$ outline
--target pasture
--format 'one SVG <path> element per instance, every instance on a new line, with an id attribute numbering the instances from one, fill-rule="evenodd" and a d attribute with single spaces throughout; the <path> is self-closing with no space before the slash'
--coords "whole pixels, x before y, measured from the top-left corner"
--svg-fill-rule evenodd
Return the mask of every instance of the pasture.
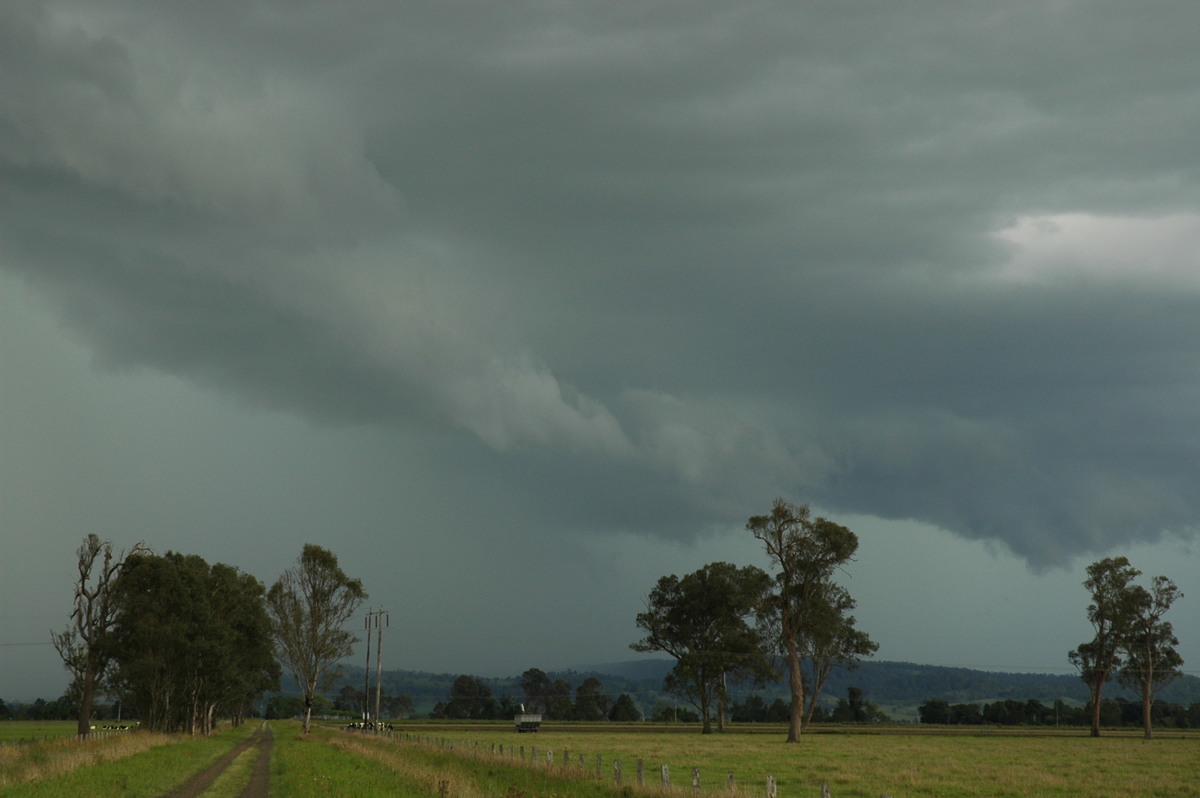
<path id="1" fill-rule="evenodd" d="M 1004 796 L 1195 796 L 1199 798 L 1200 733 L 1163 732 L 1152 741 L 1117 733 L 1093 740 L 1082 730 L 1030 733 L 975 728 L 972 732 L 911 726 L 819 729 L 796 745 L 785 745 L 781 730 L 737 730 L 710 736 L 641 724 L 590 729 L 565 726 L 523 736 L 500 726 L 452 727 L 429 724 L 386 735 L 319 727 L 306 739 L 295 722 L 251 723 L 239 729 L 226 728 L 209 738 L 170 737 L 138 732 L 82 743 L 65 736 L 42 743 L 0 746 L 10 759 L 0 763 L 0 794 L 17 798 L 66 795 L 141 798 L 170 795 L 206 772 L 210 778 L 195 796 L 267 796 L 249 791 L 252 771 L 260 765 L 269 772 L 269 795 L 281 798 L 335 798 L 339 796 L 406 796 L 412 798 L 585 798 L 662 796 L 660 765 L 668 765 L 671 795 L 693 796 L 693 768 L 698 768 L 703 795 L 726 795 L 730 772 L 740 796 L 766 796 L 768 775 L 774 777 L 778 798 L 818 798 L 825 783 L 832 798 Z M 637 760 L 642 759 L 645 787 L 637 784 Z M 621 785 L 615 784 L 615 763 L 621 761 Z"/>
<path id="2" fill-rule="evenodd" d="M 1200 733 L 1164 732 L 1150 742 L 1129 734 L 1112 734 L 1092 740 L 1083 729 L 1023 734 L 1018 731 L 939 729 L 902 726 L 861 730 L 833 727 L 808 734 L 798 745 L 785 744 L 782 730 L 775 734 L 734 731 L 712 736 L 672 732 L 593 732 L 550 729 L 535 736 L 503 731 L 448 734 L 439 747 L 452 743 L 461 759 L 497 762 L 512 761 L 511 745 L 519 761 L 524 746 L 526 760 L 536 745 L 538 767 L 546 772 L 595 779 L 599 754 L 601 780 L 612 785 L 614 762 L 620 759 L 624 786 L 634 784 L 638 758 L 643 760 L 647 788 L 660 785 L 660 765 L 667 764 L 672 792 L 691 794 L 694 768 L 698 768 L 703 793 L 723 793 L 731 772 L 741 795 L 766 795 L 767 776 L 774 776 L 779 797 L 820 796 L 822 784 L 828 784 L 833 798 L 893 796 L 1121 796 L 1200 796 Z M 426 739 L 429 731 L 409 732 Z M 547 751 L 552 751 L 554 765 L 548 765 Z"/>
<path id="3" fill-rule="evenodd" d="M 33 741 L 72 736 L 76 734 L 77 725 L 76 721 L 44 721 L 6 720 L 0 722 L 0 743 L 8 743 L 20 741 Z"/>

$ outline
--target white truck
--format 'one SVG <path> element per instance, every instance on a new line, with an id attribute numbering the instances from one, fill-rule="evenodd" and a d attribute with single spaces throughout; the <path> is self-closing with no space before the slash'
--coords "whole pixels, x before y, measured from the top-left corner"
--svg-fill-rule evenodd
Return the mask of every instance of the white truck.
<path id="1" fill-rule="evenodd" d="M 542 715 L 539 713 L 526 712 L 522 704 L 520 710 L 514 717 L 516 731 L 521 733 L 530 732 L 535 733 L 539 731 L 542 719 Z"/>

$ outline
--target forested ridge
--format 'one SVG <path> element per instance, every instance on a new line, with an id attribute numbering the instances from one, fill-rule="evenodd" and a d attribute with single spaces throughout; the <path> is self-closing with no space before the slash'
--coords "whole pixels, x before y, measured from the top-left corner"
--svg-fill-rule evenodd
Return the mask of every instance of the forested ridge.
<path id="1" fill-rule="evenodd" d="M 1034 698 L 1050 704 L 1056 699 L 1081 703 L 1087 701 L 1088 689 L 1076 673 L 1051 674 L 994 672 L 964 668 L 885 661 L 866 661 L 853 670 L 838 667 L 831 675 L 824 695 L 829 704 L 846 696 L 850 686 L 860 688 L 867 699 L 879 705 L 915 705 L 932 698 L 952 703 Z M 563 679 L 575 686 L 589 676 L 598 676 L 613 699 L 622 693 L 631 695 L 646 710 L 659 701 L 676 701 L 662 689 L 663 678 L 675 661 L 663 658 L 584 666 L 577 670 L 546 671 L 552 679 Z M 397 670 L 383 672 L 383 692 L 412 697 L 414 711 L 420 714 L 446 698 L 458 674 Z M 1162 690 L 1160 700 L 1187 705 L 1200 700 L 1200 678 L 1186 674 Z M 779 681 L 761 688 L 731 685 L 730 696 L 736 701 L 757 693 L 769 701 L 787 695 L 786 685 Z M 508 695 L 518 699 L 522 694 L 519 675 L 508 677 L 480 677 L 497 697 Z M 337 685 L 363 686 L 362 666 L 348 666 Z M 1113 696 L 1134 697 L 1113 686 Z"/>

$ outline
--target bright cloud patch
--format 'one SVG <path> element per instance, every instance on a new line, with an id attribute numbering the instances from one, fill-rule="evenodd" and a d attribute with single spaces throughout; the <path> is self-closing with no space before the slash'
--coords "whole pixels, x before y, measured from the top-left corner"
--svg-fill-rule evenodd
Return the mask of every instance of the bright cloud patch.
<path id="1" fill-rule="evenodd" d="M 1075 213 L 1043 216 L 1021 216 L 1015 224 L 995 234 L 1002 241 L 1012 246 L 1013 257 L 1000 272 L 1004 279 L 1020 282 L 1035 282 L 1062 277 L 1081 276 L 1158 282 L 1200 289 L 1200 214 L 1176 214 L 1158 217 L 1119 217 Z"/>

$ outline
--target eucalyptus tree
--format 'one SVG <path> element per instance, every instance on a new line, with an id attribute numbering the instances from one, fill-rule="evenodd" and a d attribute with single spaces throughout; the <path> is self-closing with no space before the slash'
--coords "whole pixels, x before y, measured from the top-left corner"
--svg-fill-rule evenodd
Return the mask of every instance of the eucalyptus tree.
<path id="1" fill-rule="evenodd" d="M 279 670 L 272 653 L 262 582 L 225 564 L 210 565 L 198 556 L 168 552 L 163 555 L 136 554 L 129 557 L 113 588 L 118 615 L 112 636 L 112 652 L 117 665 L 114 680 L 126 703 L 134 706 L 145 728 L 169 732 L 210 733 L 220 712 L 240 722 L 250 704 L 266 690 L 277 686 Z"/>
<path id="2" fill-rule="evenodd" d="M 604 688 L 602 681 L 597 676 L 589 676 L 576 688 L 575 707 L 574 715 L 577 720 L 588 721 L 596 721 L 605 719 L 611 707 L 611 700 Z"/>
<path id="3" fill-rule="evenodd" d="M 1132 587 L 1134 612 L 1122 646 L 1123 662 L 1117 674 L 1118 682 L 1123 686 L 1138 693 L 1141 698 L 1144 735 L 1147 740 L 1152 737 L 1152 707 L 1154 698 L 1158 690 L 1182 674 L 1181 668 L 1183 661 L 1176 648 L 1178 642 L 1170 622 L 1162 618 L 1182 594 L 1174 582 L 1165 576 L 1156 576 L 1149 590 L 1140 586 Z"/>
<path id="4" fill-rule="evenodd" d="M 617 698 L 608 714 L 608 720 L 618 722 L 625 722 L 641 720 L 642 715 L 632 697 L 626 693 L 622 693 Z"/>
<path id="5" fill-rule="evenodd" d="M 665 689 L 694 705 L 700 712 L 703 734 L 712 733 L 712 705 L 714 698 L 724 703 L 726 677 L 761 681 L 773 675 L 774 670 L 767 645 L 754 621 L 770 585 L 770 576 L 754 566 L 740 567 L 717 561 L 681 578 L 674 575 L 661 577 L 646 599 L 646 611 L 636 615 L 636 625 L 647 633 L 645 637 L 630 647 L 639 651 L 663 651 L 676 659 L 676 664 L 664 680 Z"/>
<path id="6" fill-rule="evenodd" d="M 1125 556 L 1101 559 L 1087 567 L 1087 578 L 1083 583 L 1091 595 L 1092 601 L 1087 610 L 1088 619 L 1094 630 L 1093 638 L 1069 652 L 1070 661 L 1079 669 L 1082 680 L 1089 686 L 1092 711 L 1090 736 L 1100 737 L 1102 691 L 1104 686 L 1115 674 L 1121 663 L 1122 650 L 1136 615 L 1138 598 L 1133 581 L 1142 573 L 1132 566 Z"/>
<path id="7" fill-rule="evenodd" d="M 548 710 L 548 697 L 551 691 L 552 682 L 547 674 L 539 668 L 529 668 L 520 676 L 520 684 L 525 696 L 525 709 L 530 712 L 544 712 Z"/>
<path id="8" fill-rule="evenodd" d="M 872 656 L 879 646 L 864 632 L 855 627 L 856 619 L 850 613 L 857 604 L 843 586 L 829 582 L 816 591 L 800 623 L 801 633 L 798 638 L 805 692 L 802 728 L 806 729 L 810 724 L 820 695 L 829 676 L 836 667 L 855 668 L 862 658 Z"/>
<path id="9" fill-rule="evenodd" d="M 546 711 L 549 718 L 557 720 L 568 720 L 572 718 L 573 712 L 573 703 L 571 697 L 571 684 L 565 679 L 559 678 L 551 681 L 546 694 Z"/>
<path id="10" fill-rule="evenodd" d="M 277 658 L 292 674 L 300 687 L 304 705 L 304 734 L 309 733 L 314 696 L 318 690 L 329 689 L 337 675 L 336 662 L 350 654 L 357 639 L 352 633 L 342 628 L 367 597 L 361 582 L 346 575 L 332 552 L 313 544 L 305 544 L 296 564 L 284 572 L 268 591 L 267 603 Z"/>
<path id="11" fill-rule="evenodd" d="M 204 658 L 203 688 L 199 693 L 210 718 L 218 708 L 226 713 L 234 725 L 241 725 L 253 704 L 266 690 L 277 689 L 280 671 L 271 642 L 271 628 L 265 602 L 265 587 L 260 580 L 231 566 L 217 563 L 210 567 L 207 579 L 210 624 L 201 653 Z"/>
<path id="12" fill-rule="evenodd" d="M 858 538 L 850 529 L 821 517 L 812 518 L 808 505 L 798 506 L 776 498 L 769 515 L 750 517 L 745 527 L 764 545 L 775 572 L 775 592 L 765 606 L 777 647 L 786 661 L 791 702 L 787 742 L 799 742 L 804 723 L 806 701 L 805 656 L 812 653 L 814 636 L 828 619 L 830 623 L 847 623 L 852 629 L 853 619 L 837 611 L 828 611 L 833 573 L 852 559 L 858 547 Z M 872 644 L 859 638 L 852 645 L 865 654 Z M 823 648 L 822 660 L 831 658 L 830 649 Z"/>
<path id="13" fill-rule="evenodd" d="M 450 689 L 450 697 L 445 709 L 446 717 L 453 719 L 491 719 L 495 717 L 496 703 L 490 687 L 481 678 L 464 674 L 457 676 Z"/>
<path id="14" fill-rule="evenodd" d="M 85 736 L 90 733 L 92 713 L 97 693 L 103 688 L 110 666 L 112 649 L 109 638 L 116 621 L 117 607 L 113 599 L 113 585 L 129 555 L 114 555 L 112 543 L 90 532 L 76 551 L 77 578 L 74 585 L 74 604 L 69 627 L 62 632 L 52 633 L 53 644 L 68 671 L 72 674 L 71 692 L 78 706 L 77 733 Z M 140 542 L 131 550 L 130 556 L 146 550 Z"/>

